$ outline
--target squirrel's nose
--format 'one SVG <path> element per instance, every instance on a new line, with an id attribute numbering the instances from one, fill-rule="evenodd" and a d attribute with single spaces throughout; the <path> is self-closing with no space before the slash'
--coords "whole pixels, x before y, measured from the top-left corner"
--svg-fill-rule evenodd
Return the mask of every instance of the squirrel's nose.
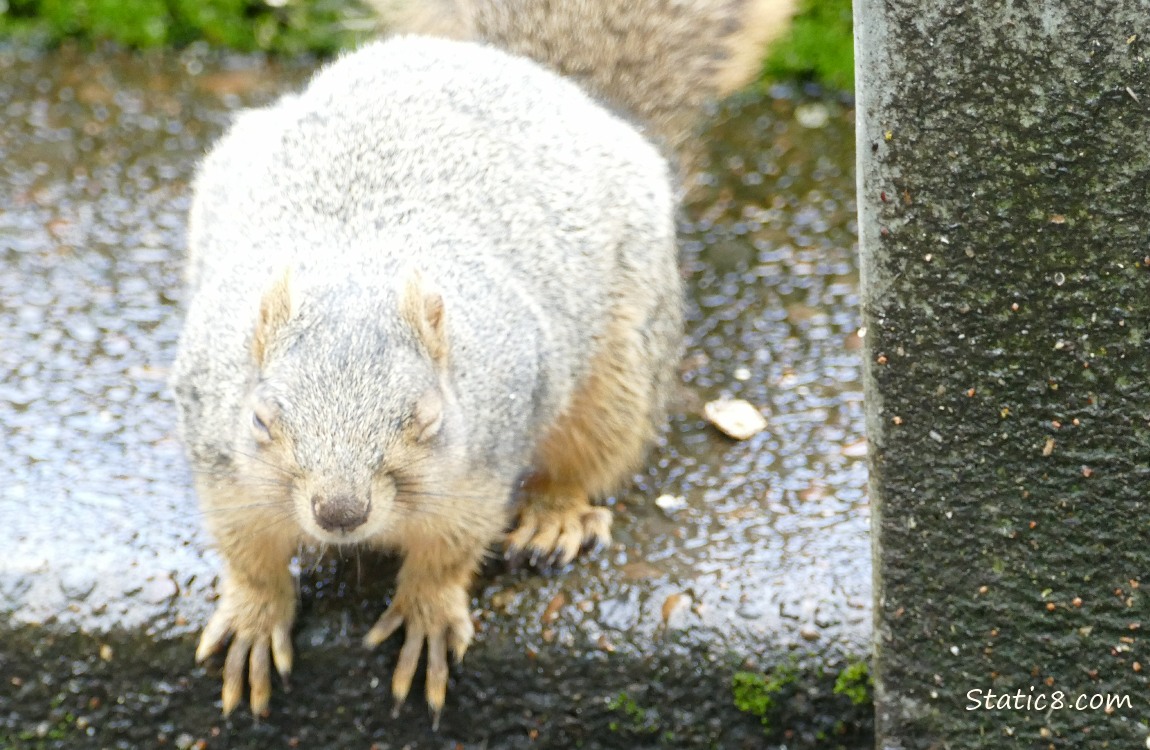
<path id="1" fill-rule="evenodd" d="M 329 497 L 315 495 L 311 498 L 313 515 L 318 525 L 326 531 L 350 532 L 364 523 L 367 519 L 370 508 L 370 502 L 362 502 L 350 495 L 336 495 Z"/>

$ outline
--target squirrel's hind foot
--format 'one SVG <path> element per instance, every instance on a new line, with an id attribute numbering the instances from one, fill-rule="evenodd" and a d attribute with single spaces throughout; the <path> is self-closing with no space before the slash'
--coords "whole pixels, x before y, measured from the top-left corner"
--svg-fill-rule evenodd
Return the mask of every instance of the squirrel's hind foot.
<path id="1" fill-rule="evenodd" d="M 585 493 L 549 497 L 541 502 L 539 498 L 531 498 L 520 511 L 516 528 L 507 535 L 505 558 L 514 564 L 527 560 L 535 567 L 561 567 L 569 563 L 582 551 L 606 547 L 610 544 L 612 516 L 607 508 L 592 506 Z"/>

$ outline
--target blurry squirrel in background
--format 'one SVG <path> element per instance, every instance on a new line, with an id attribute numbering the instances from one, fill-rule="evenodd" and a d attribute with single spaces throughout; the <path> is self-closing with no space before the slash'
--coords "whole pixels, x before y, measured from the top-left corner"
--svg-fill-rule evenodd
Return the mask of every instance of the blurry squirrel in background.
<path id="1" fill-rule="evenodd" d="M 682 295 L 675 243 L 673 181 L 663 157 L 635 128 L 608 112 L 572 83 L 523 58 L 474 43 L 407 37 L 368 45 L 323 68 L 302 93 L 241 114 L 203 161 L 193 185 L 187 276 L 192 293 L 171 381 L 205 519 L 225 562 L 217 608 L 204 629 L 196 658 L 225 649 L 222 708 L 231 713 L 248 683 L 253 713 L 268 710 L 272 667 L 287 677 L 297 596 L 288 564 L 301 544 L 364 544 L 398 550 L 404 557 L 392 603 L 364 639 L 371 646 L 406 628 L 391 688 L 398 706 L 405 699 L 426 643 L 426 698 L 437 720 L 445 699 L 448 651 L 460 658 L 473 637 L 468 587 L 483 557 L 505 535 L 509 551 L 565 565 L 584 547 L 610 541 L 610 511 L 589 504 L 627 481 L 661 427 L 676 378 L 682 333 Z M 641 28 L 637 44 L 654 44 L 657 26 Z"/>
<path id="2" fill-rule="evenodd" d="M 751 82 L 760 71 L 766 45 L 788 28 L 798 0 L 365 0 L 378 11 L 384 31 L 478 41 L 531 58 L 577 83 L 602 103 L 636 123 L 659 144 L 678 152 L 687 146 L 706 103 L 736 91 Z"/>

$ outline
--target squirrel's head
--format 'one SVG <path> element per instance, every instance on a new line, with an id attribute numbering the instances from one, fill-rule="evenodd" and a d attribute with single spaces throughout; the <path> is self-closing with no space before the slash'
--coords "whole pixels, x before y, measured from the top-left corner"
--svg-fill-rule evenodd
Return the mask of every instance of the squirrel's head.
<path id="1" fill-rule="evenodd" d="M 293 515 L 304 532 L 327 544 L 356 542 L 390 532 L 405 515 L 405 507 L 439 471 L 459 439 L 460 425 L 447 378 L 448 349 L 443 298 L 416 270 L 400 274 L 396 286 L 360 284 L 357 280 L 325 278 L 314 270 L 301 274 L 281 273 L 263 294 L 251 341 L 252 363 L 258 373 L 245 410 L 236 453 L 243 473 L 290 489 Z"/>

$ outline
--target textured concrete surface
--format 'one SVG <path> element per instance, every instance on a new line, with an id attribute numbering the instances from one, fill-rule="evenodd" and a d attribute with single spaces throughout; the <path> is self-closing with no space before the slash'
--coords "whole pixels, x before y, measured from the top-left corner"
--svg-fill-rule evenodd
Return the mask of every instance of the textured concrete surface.
<path id="1" fill-rule="evenodd" d="M 859 83 L 859 192 L 868 408 L 876 546 L 877 728 L 881 748 L 1144 747 L 1150 740 L 1147 642 L 1149 581 L 1150 380 L 1146 375 L 1150 303 L 1150 62 L 1150 19 L 1145 2 L 959 3 L 860 1 L 856 5 Z"/>
<path id="2" fill-rule="evenodd" d="M 196 161 L 238 106 L 267 100 L 301 81 L 309 65 L 274 66 L 246 58 L 217 58 L 194 48 L 177 57 L 33 52 L 0 50 L 0 207 L 0 634 L 0 747 L 281 747 L 292 740 L 300 747 L 741 747 L 818 745 L 818 733 L 841 724 L 837 745 L 865 746 L 870 719 L 838 696 L 816 702 L 802 695 L 775 715 L 772 735 L 732 705 L 731 673 L 797 662 L 830 673 L 869 649 L 870 575 L 854 238 L 852 112 L 833 99 L 806 99 L 786 90 L 736 101 L 718 113 L 708 133 L 708 160 L 694 180 L 682 227 L 691 342 L 683 373 L 688 398 L 646 473 L 611 502 L 617 515 L 614 547 L 554 575 L 490 565 L 474 594 L 477 641 L 453 676 L 440 734 L 432 735 L 418 696 L 393 721 L 387 688 L 397 647 L 365 653 L 358 641 L 389 600 L 395 566 L 363 552 L 300 560 L 303 605 L 295 637 L 297 665 L 290 694 L 276 687 L 270 718 L 256 724 L 242 712 L 226 723 L 219 716 L 217 673 L 192 666 L 195 635 L 211 609 L 218 560 L 202 530 L 165 383 L 181 321 L 181 268 L 187 188 Z M 721 396 L 748 398 L 768 416 L 768 431 L 744 443 L 723 438 L 700 417 L 702 402 Z"/>

